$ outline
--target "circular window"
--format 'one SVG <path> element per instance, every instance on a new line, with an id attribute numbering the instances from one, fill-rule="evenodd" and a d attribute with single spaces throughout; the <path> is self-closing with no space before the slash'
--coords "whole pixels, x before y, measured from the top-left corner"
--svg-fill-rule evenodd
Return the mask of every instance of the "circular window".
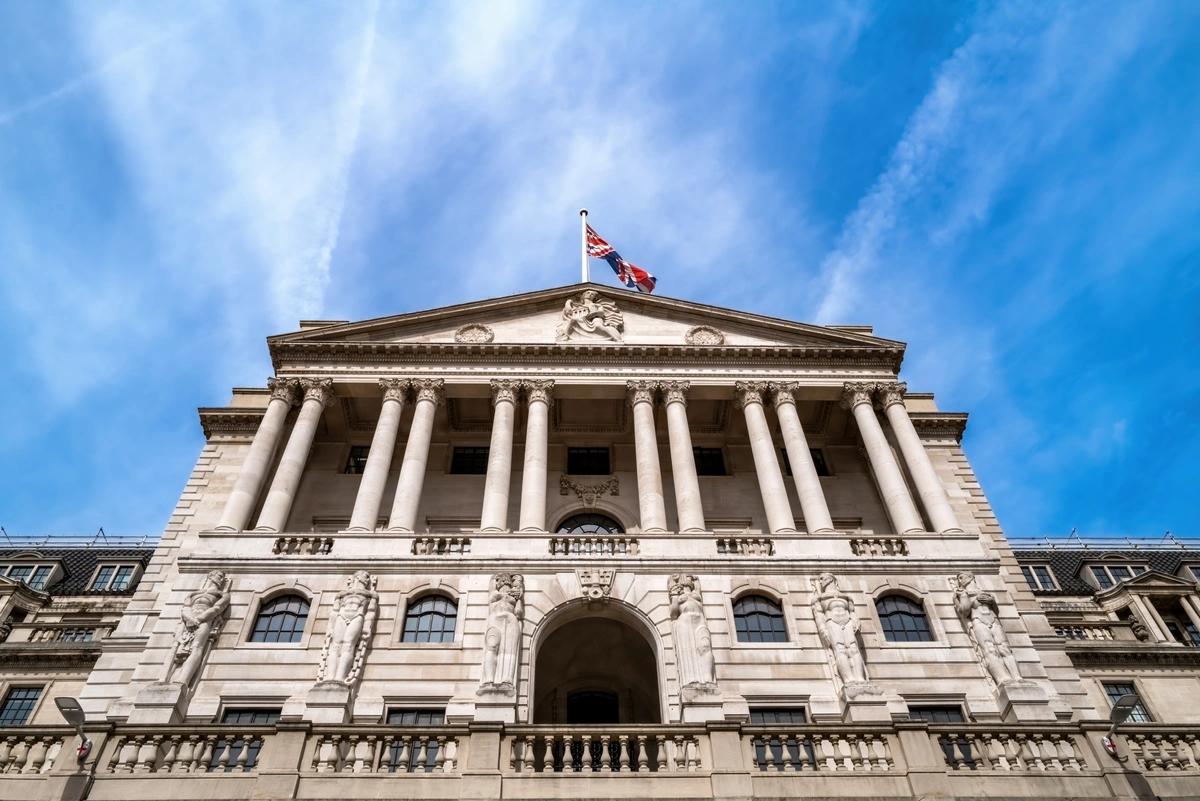
<path id="1" fill-rule="evenodd" d="M 621 525 L 615 520 L 605 515 L 599 514 L 577 514 L 567 518 L 560 523 L 557 533 L 564 534 L 611 534 L 624 533 Z"/>

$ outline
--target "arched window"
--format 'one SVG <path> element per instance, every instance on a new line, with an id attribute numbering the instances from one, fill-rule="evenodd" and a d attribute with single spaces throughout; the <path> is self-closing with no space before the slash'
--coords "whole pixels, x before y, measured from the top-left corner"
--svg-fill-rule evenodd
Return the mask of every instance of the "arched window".
<path id="1" fill-rule="evenodd" d="M 876 602 L 876 608 L 886 640 L 896 642 L 926 642 L 934 640 L 925 611 L 921 605 L 905 596 L 892 594 L 879 598 Z"/>
<path id="2" fill-rule="evenodd" d="M 617 534 L 623 531 L 621 524 L 612 518 L 601 514 L 589 513 L 587 514 L 578 514 L 568 517 L 560 523 L 557 534 Z"/>
<path id="3" fill-rule="evenodd" d="M 736 600 L 733 605 L 736 634 L 738 642 L 787 642 L 787 637 L 782 608 L 772 600 L 762 595 L 746 595 Z"/>
<path id="4" fill-rule="evenodd" d="M 411 643 L 431 643 L 452 642 L 455 634 L 457 611 L 456 603 L 450 598 L 440 595 L 428 595 L 409 606 L 405 615 L 402 642 Z"/>
<path id="5" fill-rule="evenodd" d="M 261 604 L 250 638 L 250 642 L 283 643 L 299 642 L 302 638 L 310 606 L 309 601 L 302 596 L 294 594 L 285 594 L 273 598 Z"/>

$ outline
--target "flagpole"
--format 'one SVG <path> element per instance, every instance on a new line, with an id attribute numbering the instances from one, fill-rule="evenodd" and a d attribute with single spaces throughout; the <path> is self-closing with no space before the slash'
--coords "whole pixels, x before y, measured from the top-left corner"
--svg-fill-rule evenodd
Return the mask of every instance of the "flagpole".
<path id="1" fill-rule="evenodd" d="M 587 218 L 588 210 L 584 208 L 579 211 L 581 218 L 581 268 L 582 280 L 585 284 L 589 282 L 589 268 L 587 250 Z"/>

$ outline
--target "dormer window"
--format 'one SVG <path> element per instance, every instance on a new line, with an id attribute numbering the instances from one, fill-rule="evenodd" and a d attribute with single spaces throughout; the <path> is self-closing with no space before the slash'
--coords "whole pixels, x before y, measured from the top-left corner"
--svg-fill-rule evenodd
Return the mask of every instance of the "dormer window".
<path id="1" fill-rule="evenodd" d="M 121 592 L 128 589 L 133 580 L 137 566 L 133 564 L 103 564 L 98 567 L 88 590 L 92 592 Z"/>
<path id="2" fill-rule="evenodd" d="M 1022 565 L 1021 570 L 1030 588 L 1036 591 L 1052 591 L 1058 589 L 1051 568 L 1047 565 Z"/>
<path id="3" fill-rule="evenodd" d="M 1120 564 L 1105 564 L 1090 566 L 1091 573 L 1100 589 L 1107 589 L 1140 574 L 1149 571 L 1146 565 Z"/>
<path id="4" fill-rule="evenodd" d="M 0 564 L 0 574 L 15 582 L 23 583 L 32 589 L 41 590 L 45 589 L 54 573 L 55 565 L 28 563 L 18 563 L 16 564 Z"/>

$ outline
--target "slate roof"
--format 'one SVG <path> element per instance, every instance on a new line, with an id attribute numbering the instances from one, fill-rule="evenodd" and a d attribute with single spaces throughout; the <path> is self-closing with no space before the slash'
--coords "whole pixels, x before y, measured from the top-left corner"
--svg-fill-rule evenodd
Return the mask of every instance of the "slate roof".
<path id="1" fill-rule="evenodd" d="M 147 564 L 154 551 L 153 547 L 117 548 L 70 547 L 55 548 L 45 547 L 28 548 L 17 547 L 0 547 L 0 564 L 15 561 L 31 561 L 61 562 L 64 575 L 58 580 L 44 588 L 44 592 L 54 595 L 127 596 L 133 594 L 137 584 L 136 579 L 124 591 L 90 591 L 89 585 L 98 564 L 108 562 Z"/>
<path id="2" fill-rule="evenodd" d="M 1111 550 L 1093 546 L 1083 547 L 1073 547 L 1065 540 L 1063 548 L 1050 548 L 1026 549 L 1014 545 L 1014 553 L 1019 563 L 1026 565 L 1040 564 L 1049 565 L 1059 585 L 1059 590 L 1041 590 L 1033 588 L 1035 595 L 1054 596 L 1075 595 L 1092 596 L 1097 590 L 1079 576 L 1086 564 L 1110 561 L 1114 563 L 1145 564 L 1152 570 L 1176 576 L 1184 564 L 1200 564 L 1200 542 L 1193 548 L 1141 549 L 1115 548 Z"/>

